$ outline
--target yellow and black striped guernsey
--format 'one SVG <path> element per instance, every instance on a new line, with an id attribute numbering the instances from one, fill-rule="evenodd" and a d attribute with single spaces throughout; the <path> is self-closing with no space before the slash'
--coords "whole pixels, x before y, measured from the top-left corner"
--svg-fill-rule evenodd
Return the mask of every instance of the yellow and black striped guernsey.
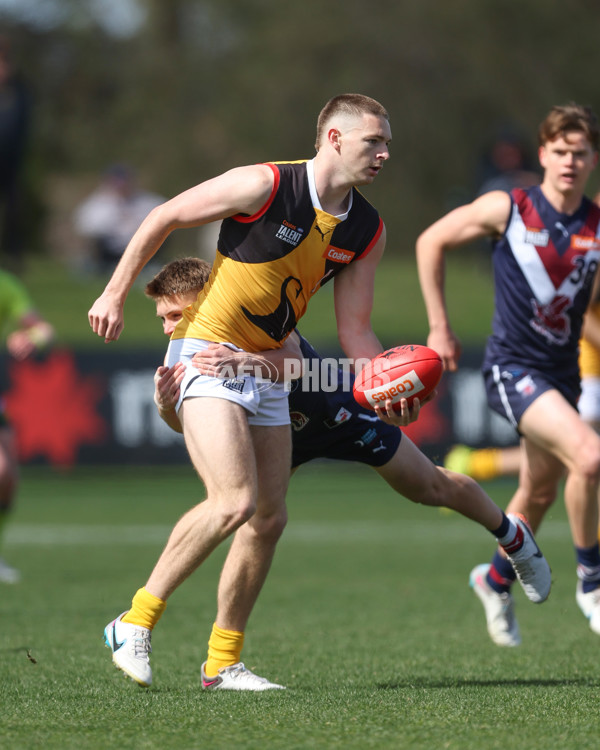
<path id="1" fill-rule="evenodd" d="M 367 254 L 379 238 L 383 225 L 377 211 L 356 189 L 352 189 L 347 215 L 336 217 L 321 210 L 315 187 L 311 161 L 269 163 L 274 175 L 274 184 L 271 196 L 259 212 L 252 216 L 237 215 L 222 222 L 215 262 L 209 279 L 193 305 L 186 309 L 171 338 L 197 338 L 219 342 L 230 342 L 247 351 L 257 351 L 279 347 L 304 313 L 311 296 L 349 263 Z"/>

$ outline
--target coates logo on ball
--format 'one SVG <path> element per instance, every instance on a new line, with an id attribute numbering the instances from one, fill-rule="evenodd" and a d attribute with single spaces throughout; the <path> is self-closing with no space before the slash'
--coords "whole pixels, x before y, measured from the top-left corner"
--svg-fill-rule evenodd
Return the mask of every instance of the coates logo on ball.
<path id="1" fill-rule="evenodd" d="M 403 345 L 388 350 L 373 358 L 361 371 L 356 378 L 353 388 L 354 396 L 358 403 L 367 408 L 373 409 L 377 406 L 384 406 L 386 400 L 391 400 L 395 410 L 400 412 L 400 401 L 405 397 L 410 408 L 415 397 L 422 401 L 437 387 L 443 372 L 442 360 L 436 352 L 428 347 L 419 345 Z"/>

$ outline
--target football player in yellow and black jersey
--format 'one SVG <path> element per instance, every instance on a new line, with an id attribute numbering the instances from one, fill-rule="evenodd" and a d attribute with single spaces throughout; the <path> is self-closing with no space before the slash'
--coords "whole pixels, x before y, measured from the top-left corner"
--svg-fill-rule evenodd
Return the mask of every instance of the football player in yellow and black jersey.
<path id="1" fill-rule="evenodd" d="M 497 537 L 498 529 L 508 528 L 507 541 L 511 547 L 518 530 L 511 521 L 476 482 L 436 466 L 395 426 L 385 422 L 357 403 L 352 392 L 353 377 L 329 361 L 323 360 L 296 328 L 287 339 L 283 347 L 252 354 L 242 351 L 233 351 L 225 345 L 214 344 L 194 355 L 193 362 L 201 373 L 219 375 L 229 377 L 241 367 L 257 366 L 271 384 L 282 376 L 290 359 L 304 360 L 305 368 L 299 367 L 290 380 L 289 409 L 292 422 L 292 472 L 301 465 L 317 458 L 357 461 L 370 466 L 401 496 L 420 504 L 450 508 L 480 524 Z M 182 318 L 185 307 L 193 303 L 198 293 L 208 279 L 209 265 L 200 258 L 182 258 L 168 264 L 146 285 L 146 294 L 155 301 L 157 317 L 161 319 L 165 334 L 170 335 Z M 171 367 L 161 366 L 156 370 L 154 399 L 160 415 L 172 429 L 181 432 L 181 424 L 175 409 L 179 398 L 183 367 L 178 363 Z M 232 668 L 228 667 L 216 679 L 206 676 L 206 666 L 201 665 L 202 686 L 210 688 L 238 684 L 231 678 Z M 227 608 L 236 609 L 235 599 L 227 602 Z M 316 370 L 324 375 L 313 379 L 310 374 Z"/>
<path id="2" fill-rule="evenodd" d="M 126 297 L 139 272 L 173 230 L 222 220 L 217 257 L 206 289 L 188 310 L 171 337 L 165 365 L 181 362 L 185 368 L 178 411 L 190 457 L 206 487 L 207 497 L 176 524 L 163 552 L 144 587 L 135 594 L 131 609 L 106 626 L 105 637 L 117 666 L 141 685 L 150 685 L 152 676 L 149 660 L 151 632 L 165 608 L 168 597 L 221 542 L 237 530 L 219 583 L 217 616 L 210 642 L 203 686 L 223 689 L 262 690 L 282 687 L 248 671 L 240 661 L 244 631 L 250 611 L 266 577 L 277 541 L 286 522 L 285 496 L 289 477 L 291 446 L 287 394 L 282 383 L 263 391 L 251 376 L 222 379 L 201 375 L 191 367 L 191 356 L 216 342 L 252 352 L 280 348 L 304 312 L 311 295 L 332 278 L 339 340 L 348 358 L 366 360 L 383 350 L 370 325 L 375 270 L 385 246 L 385 228 L 377 213 L 356 188 L 372 183 L 388 159 L 391 133 L 387 111 L 374 99 L 353 93 L 332 98 L 321 111 L 317 122 L 316 156 L 310 161 L 261 164 L 236 168 L 186 191 L 153 210 L 134 235 L 105 290 L 89 311 L 91 329 L 108 342 L 117 339 L 123 330 L 123 308 Z M 391 403 L 380 414 L 393 418 Z M 412 418 L 404 403 L 404 419 Z"/>

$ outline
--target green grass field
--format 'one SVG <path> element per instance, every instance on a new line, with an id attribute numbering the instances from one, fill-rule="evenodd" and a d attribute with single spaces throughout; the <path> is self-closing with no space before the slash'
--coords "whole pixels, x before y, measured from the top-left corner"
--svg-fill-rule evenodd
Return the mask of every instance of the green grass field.
<path id="1" fill-rule="evenodd" d="M 82 469 L 64 475 L 37 468 L 24 470 L 18 507 L 8 531 L 5 556 L 24 572 L 22 584 L 0 588 L 0 746 L 9 749 L 200 748 L 229 749 L 359 748 L 487 750 L 512 747 L 529 750 L 598 748 L 600 734 L 598 641 L 575 606 L 573 556 L 562 502 L 549 516 L 539 540 L 553 568 L 554 590 L 545 605 L 533 605 L 517 590 L 517 610 L 524 642 L 519 649 L 499 649 L 488 640 L 480 605 L 466 584 L 470 567 L 489 558 L 494 542 L 486 531 L 459 516 L 407 503 L 365 467 L 316 464 L 304 468 L 292 479 L 289 496 L 290 520 L 269 578 L 249 625 L 243 658 L 249 667 L 288 686 L 288 691 L 259 694 L 205 693 L 200 688 L 199 672 L 214 615 L 217 576 L 226 550 L 221 549 L 173 595 L 153 638 L 154 685 L 144 691 L 117 673 L 101 638 L 104 624 L 128 606 L 133 592 L 144 583 L 173 523 L 202 492 L 191 469 L 124 469 L 98 472 Z M 514 485 L 508 481 L 487 486 L 500 504 L 505 504 Z"/>

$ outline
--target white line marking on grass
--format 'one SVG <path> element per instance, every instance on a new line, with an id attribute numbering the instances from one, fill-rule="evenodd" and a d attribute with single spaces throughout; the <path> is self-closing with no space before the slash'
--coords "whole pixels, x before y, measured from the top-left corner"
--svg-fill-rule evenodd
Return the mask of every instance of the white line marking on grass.
<path id="1" fill-rule="evenodd" d="M 165 525 L 88 525 L 63 524 L 14 524 L 6 531 L 6 543 L 16 545 L 66 545 L 127 545 L 165 543 L 172 528 Z"/>
<path id="2" fill-rule="evenodd" d="M 430 522 L 419 520 L 395 520 L 290 521 L 281 541 L 292 543 L 383 543 L 414 542 L 421 538 L 425 543 L 436 539 L 454 542 L 481 540 L 488 538 L 484 529 L 459 519 L 443 522 L 437 517 Z M 23 524 L 15 523 L 7 528 L 5 542 L 14 546 L 78 546 L 164 545 L 173 527 L 166 525 L 129 525 Z M 543 524 L 540 536 L 541 545 L 546 540 L 570 539 L 568 521 L 550 521 Z"/>

